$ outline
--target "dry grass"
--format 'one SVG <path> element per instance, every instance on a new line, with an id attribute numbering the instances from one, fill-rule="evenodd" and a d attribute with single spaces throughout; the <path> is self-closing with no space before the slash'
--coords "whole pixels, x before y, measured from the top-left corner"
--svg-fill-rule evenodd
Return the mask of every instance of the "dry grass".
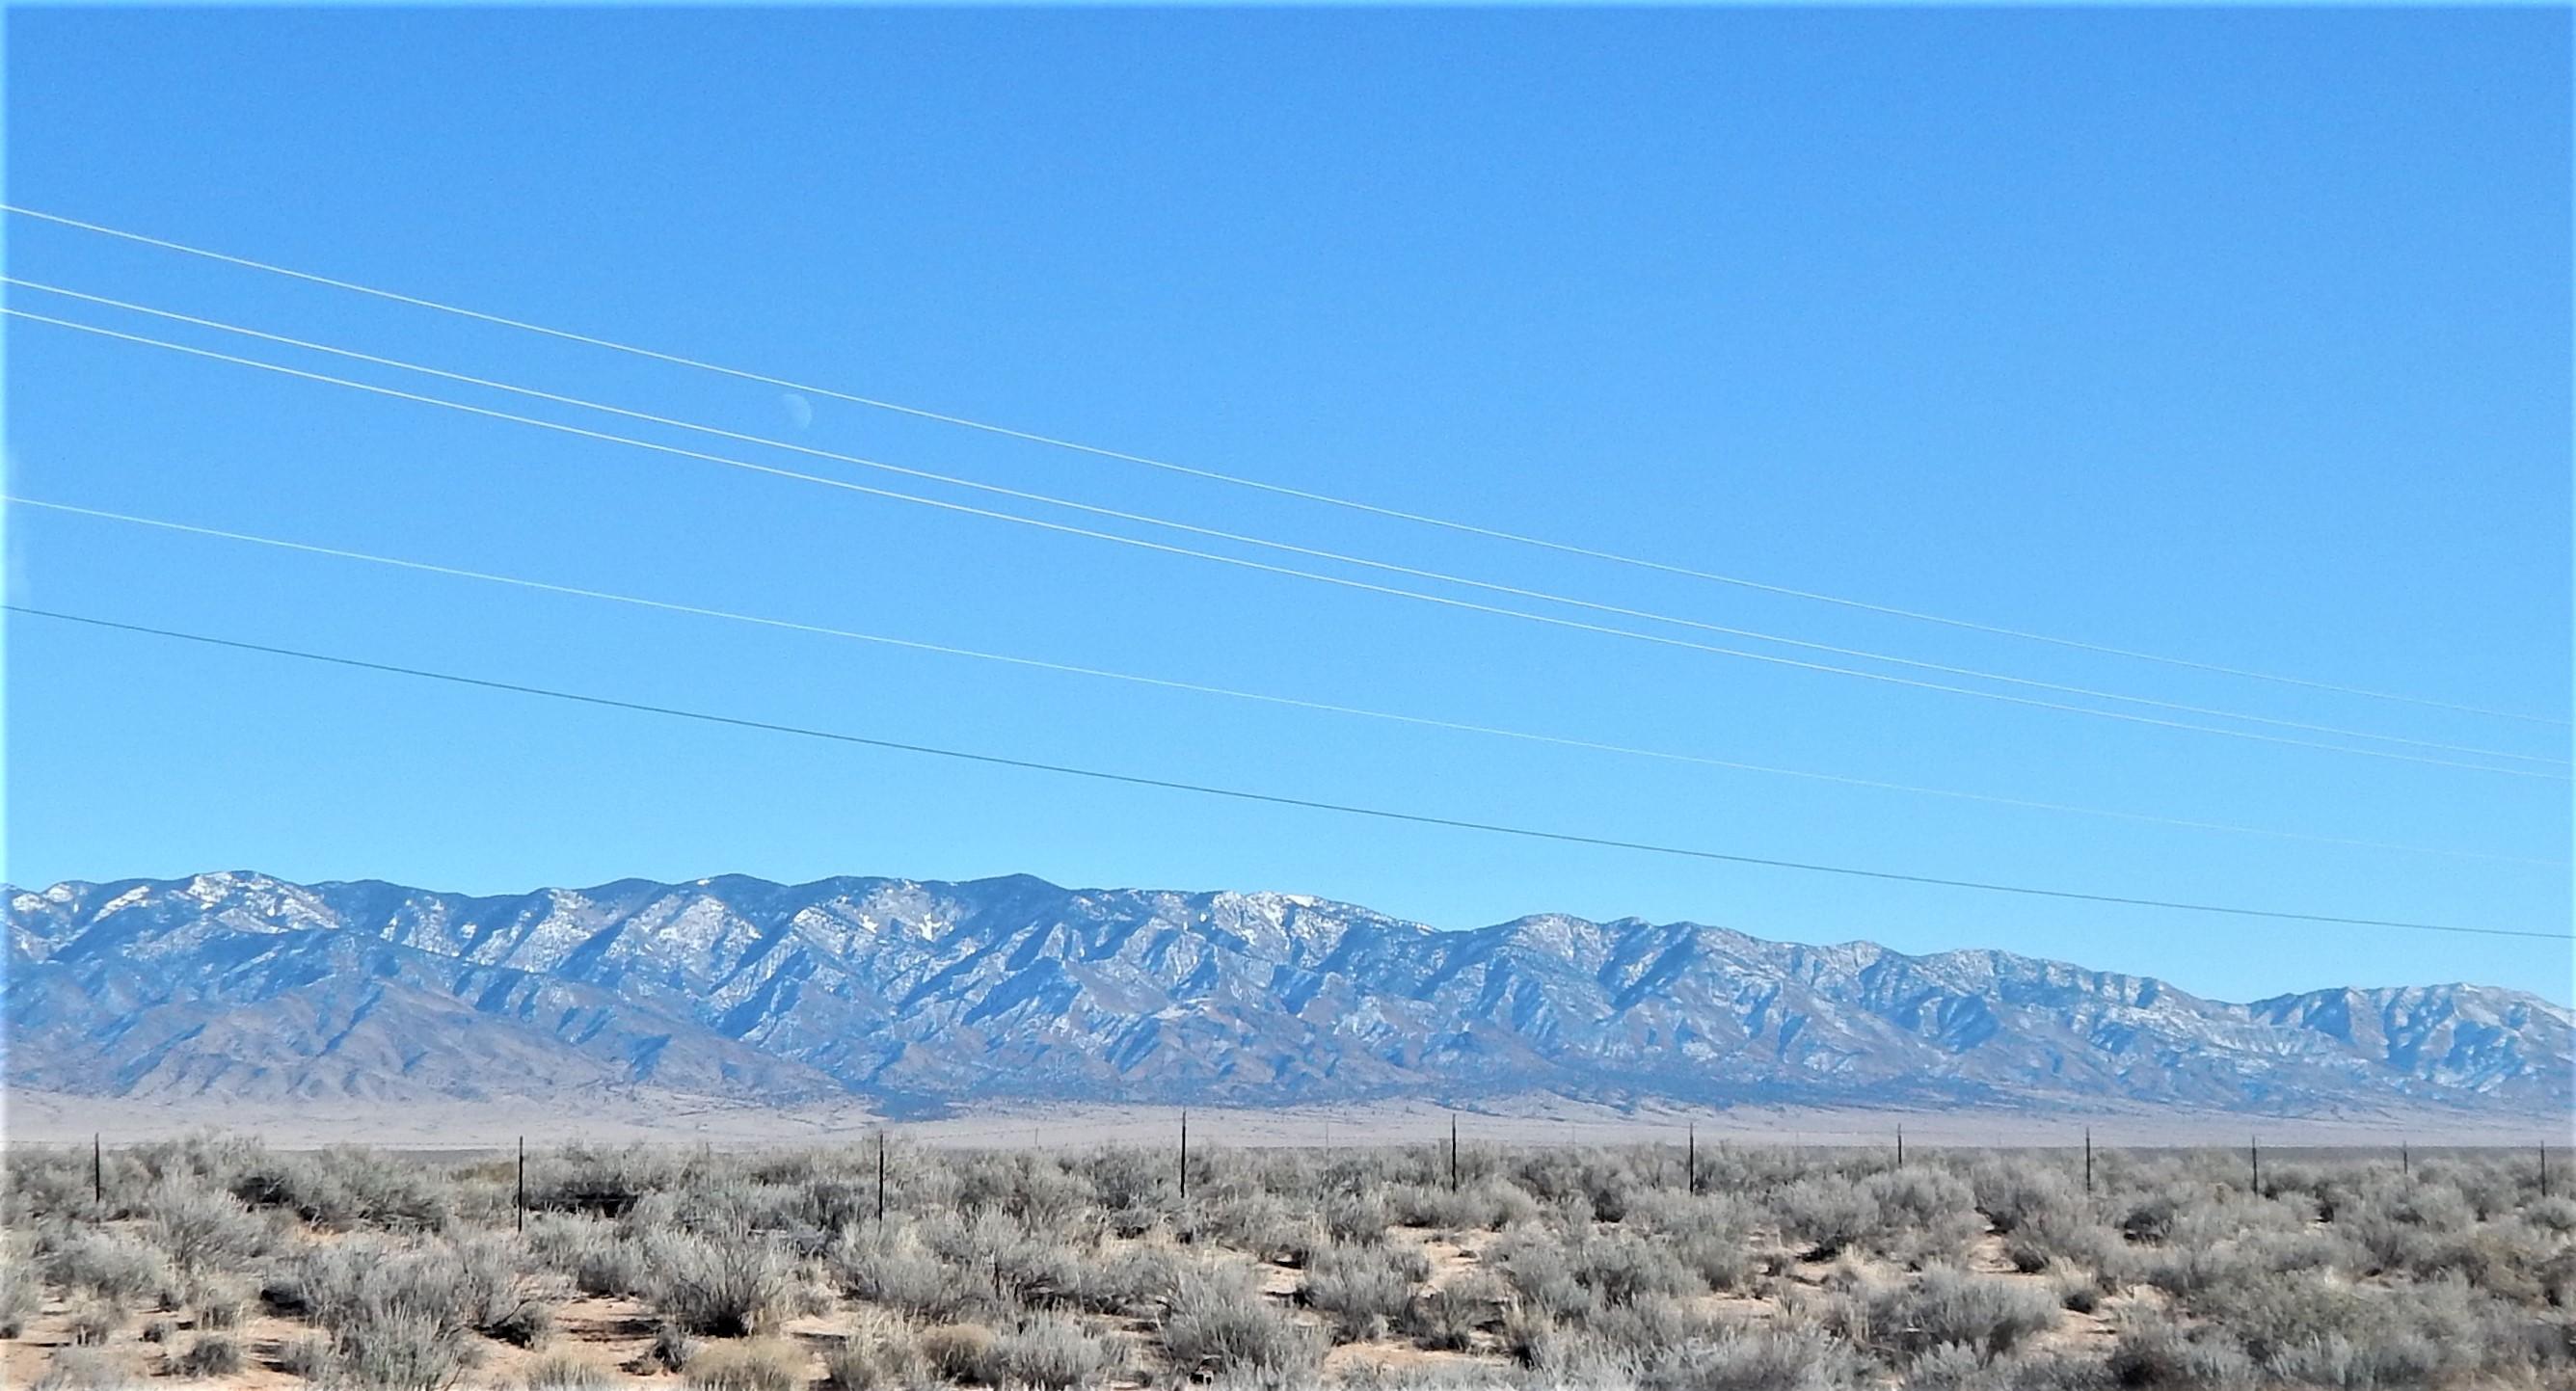
<path id="1" fill-rule="evenodd" d="M 993 1152 L 893 1149 L 884 1222 L 877 1221 L 873 1146 L 732 1153 L 641 1146 L 532 1152 L 524 1229 L 512 1169 L 339 1149 L 294 1155 L 235 1139 L 202 1138 L 111 1153 L 104 1201 L 92 1196 L 87 1153 L 12 1148 L 0 1193 L 0 1326 L 7 1384 L 77 1387 L 159 1380 L 238 1388 L 587 1388 L 653 1382 L 717 1391 L 1178 1385 L 1574 1386 L 1682 1391 L 1915 1387 L 1986 1391 L 2132 1387 L 2576 1388 L 2576 1201 L 2543 1194 L 2529 1154 L 2272 1162 L 2258 1191 L 2231 1153 L 2101 1153 L 2089 1192 L 2074 1155 L 1921 1153 L 1899 1170 L 1880 1152 L 1703 1151 L 1694 1193 L 1670 1149 L 1479 1147 L 1453 1180 L 1441 1149 L 1198 1151 L 1184 1199 L 1167 1151 Z"/>

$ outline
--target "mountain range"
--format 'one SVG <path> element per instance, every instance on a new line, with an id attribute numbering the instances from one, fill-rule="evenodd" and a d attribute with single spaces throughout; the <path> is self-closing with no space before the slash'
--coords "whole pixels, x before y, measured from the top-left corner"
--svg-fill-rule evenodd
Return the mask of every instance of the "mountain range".
<path id="1" fill-rule="evenodd" d="M 1543 1092 L 1604 1103 L 2174 1108 L 2308 1116 L 2432 1108 L 2490 1117 L 2555 1114 L 2571 1094 L 2571 1012 L 2522 992 L 2463 984 L 2318 990 L 2243 1004 L 2203 999 L 2156 980 L 1982 949 L 1913 956 L 1863 942 L 1819 946 L 1769 941 L 1718 927 L 1537 915 L 1477 930 L 1441 931 L 1354 906 L 1289 894 L 1065 889 L 1025 875 L 958 883 L 846 877 L 793 886 L 737 876 L 476 897 L 370 881 L 303 884 L 236 871 L 6 892 L 5 1077 L 9 1086 L 135 1098 L 378 1101 L 562 1097 L 636 1086 L 774 1106 L 857 1096 L 902 1112 L 992 1101 L 1283 1104 L 1420 1096 L 1452 1102 Z"/>

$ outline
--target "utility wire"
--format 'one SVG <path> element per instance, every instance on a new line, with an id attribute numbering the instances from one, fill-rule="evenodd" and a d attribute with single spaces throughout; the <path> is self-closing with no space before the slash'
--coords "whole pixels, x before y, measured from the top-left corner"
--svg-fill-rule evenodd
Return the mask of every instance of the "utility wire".
<path id="1" fill-rule="evenodd" d="M 2384 929 L 2565 941 L 2570 934 L 2268 909 L 2058 889 L 1809 862 L 1533 828 L 1314 799 L 921 744 L 545 687 L 137 624 L 12 603 L 0 606 L 8 612 L 102 629 L 340 667 L 724 726 L 1129 786 L 1485 834 L 1799 872 L 2008 895 L 2234 917 Z"/>
<path id="2" fill-rule="evenodd" d="M 1007 513 L 614 434 L 299 369 L 2 306 L 0 314 L 108 338 L 607 443 L 613 443 L 947 511 L 1348 588 L 1576 630 L 1794 668 L 2102 718 L 2282 745 L 2503 775 L 2568 781 L 2566 772 L 2492 766 L 2389 750 L 2358 748 L 1982 690 L 1720 646 L 1401 588 Z M 2559 767 L 2563 764 L 2533 755 L 2465 748 L 2457 750 Z"/>
<path id="3" fill-rule="evenodd" d="M 1406 714 L 999 653 L 543 581 L 14 495 L 0 495 L 0 502 L 76 516 L 529 590 L 897 648 L 1252 702 L 1576 749 L 2046 812 L 2092 816 L 2195 830 L 2394 852 L 2564 869 L 2565 861 L 2312 834 L 1907 784 Z"/>
<path id="4" fill-rule="evenodd" d="M 1 211 L 56 225 L 587 346 L 1045 446 L 1483 538 L 1803 600 L 2104 655 L 2353 696 L 2559 727 L 2570 725 L 2567 720 L 2236 667 L 1964 619 L 1750 579 L 1372 503 L 1122 451 L 806 383 L 472 309 L 2 202 Z"/>
<path id="5" fill-rule="evenodd" d="M 281 345 L 657 425 L 767 447 L 1028 502 L 1336 563 L 1613 615 L 1947 675 L 2273 727 L 2443 751 L 2561 766 L 2554 758 L 2287 719 L 2018 676 L 1806 640 L 1455 575 L 1112 508 L 684 420 L 382 356 L 0 274 L 0 283 Z"/>

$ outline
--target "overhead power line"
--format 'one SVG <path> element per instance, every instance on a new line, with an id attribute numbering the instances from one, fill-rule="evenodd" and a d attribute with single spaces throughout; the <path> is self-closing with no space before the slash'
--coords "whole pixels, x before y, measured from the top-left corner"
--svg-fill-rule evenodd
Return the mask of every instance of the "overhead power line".
<path id="1" fill-rule="evenodd" d="M 0 495 L 0 502 L 81 517 L 528 590 L 915 651 L 1277 706 L 1596 752 L 2053 813 L 2090 816 L 2185 829 L 2384 851 L 2553 868 L 2565 868 L 2565 861 L 2288 831 L 1901 783 L 1394 712 L 994 652 L 557 583 L 14 495 Z"/>
<path id="2" fill-rule="evenodd" d="M 1493 540 L 1781 596 L 2080 651 L 2351 696 L 2560 727 L 2568 720 L 2243 668 L 1949 616 L 1751 579 L 1349 498 L 1147 456 L 849 392 L 464 307 L 0 201 L 1 211 L 64 227 L 587 346 L 1044 446 Z"/>
<path id="3" fill-rule="evenodd" d="M 1550 830 L 1301 797 L 903 741 L 363 659 L 10 603 L 0 607 L 11 613 L 125 633 L 389 675 L 849 745 L 1114 784 L 1482 834 L 1823 875 L 2015 896 L 2252 919 L 2565 942 L 2569 934 L 2271 909 L 2052 888 L 1821 863 Z"/>
<path id="4" fill-rule="evenodd" d="M 2318 750 L 2510 776 L 2567 781 L 2561 761 L 2508 751 L 2440 744 L 2446 750 L 2541 764 L 2539 769 L 2508 768 L 2383 749 L 2360 748 L 1989 691 L 1715 645 L 1311 571 L 952 502 L 488 408 L 63 319 L 12 307 L 0 307 L 1 315 L 93 335 L 555 432 L 987 519 L 1326 584 L 1558 627 L 1787 667 L 2131 723 Z"/>
<path id="5" fill-rule="evenodd" d="M 2455 753 L 2505 758 L 2559 766 L 2554 758 L 2289 719 L 2018 676 L 1801 639 L 1393 563 L 1024 490 L 638 410 L 280 334 L 2 274 L 0 283 L 271 343 L 733 441 L 769 447 L 902 476 L 1283 553 L 1542 602 L 1950 676 L 2280 728 Z"/>

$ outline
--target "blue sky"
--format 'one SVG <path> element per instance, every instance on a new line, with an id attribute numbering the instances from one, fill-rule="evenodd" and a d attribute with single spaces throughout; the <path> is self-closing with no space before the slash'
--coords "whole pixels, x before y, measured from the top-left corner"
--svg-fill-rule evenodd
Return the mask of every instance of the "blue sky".
<path id="1" fill-rule="evenodd" d="M 2569 17 L 2561 12 L 329 12 L 13 11 L 8 25 L 7 197 L 23 205 L 763 372 L 1279 483 L 1759 580 L 2228 665 L 2564 718 L 2570 703 Z M 25 323 L 7 327 L 9 486 L 20 495 L 747 613 L 1310 700 L 1871 779 L 2443 850 L 2564 862 L 2569 784 L 2219 737 L 1768 665 L 1318 585 L 557 435 Z M 1785 938 L 2004 948 L 2143 973 L 2236 999 L 2325 984 L 2480 979 L 2570 998 L 2562 944 L 2176 916 L 1525 843 L 1124 790 L 172 646 L 23 619 L 8 627 L 8 878 L 22 884 L 237 868 L 492 891 L 637 876 L 1036 873 L 1065 883 L 1304 890 L 1457 927 L 1543 910 L 1709 921 Z M 1943 876 L 2550 932 L 2571 918 L 2565 866 L 2382 850 L 2036 811 L 1429 730 L 531 593 L 16 508 L 7 521 L 16 602 L 784 722 L 1426 813 Z M 1430 530 L 583 348 L 8 217 L 9 274 L 758 435 L 1655 613 L 2150 698 L 2564 759 L 2566 729 L 2241 680 L 1961 631 Z M 12 289 L 10 305 L 419 390 L 419 380 Z M 882 484 L 844 465 L 739 444 L 713 451 Z"/>

